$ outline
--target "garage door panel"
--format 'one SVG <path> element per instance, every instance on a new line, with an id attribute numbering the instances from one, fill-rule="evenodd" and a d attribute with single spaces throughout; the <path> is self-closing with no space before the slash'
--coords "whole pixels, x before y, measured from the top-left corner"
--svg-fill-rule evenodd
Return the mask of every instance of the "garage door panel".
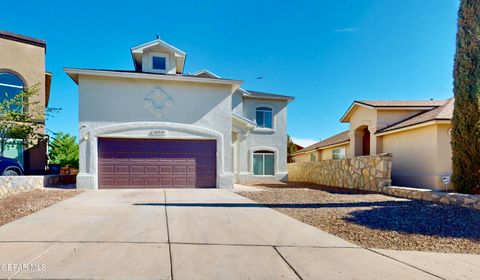
<path id="1" fill-rule="evenodd" d="M 152 178 L 146 178 L 145 180 L 146 186 L 158 186 L 160 185 L 159 180 L 160 179 Z"/>
<path id="2" fill-rule="evenodd" d="M 133 186 L 144 186 L 145 184 L 145 180 L 141 178 L 138 178 L 134 179 L 130 179 L 130 185 Z"/>
<path id="3" fill-rule="evenodd" d="M 159 166 L 145 166 L 145 174 L 159 174 Z"/>
<path id="4" fill-rule="evenodd" d="M 145 174 L 145 167 L 143 166 L 131 166 L 130 169 L 130 174 Z"/>
<path id="5" fill-rule="evenodd" d="M 129 179 L 125 178 L 123 179 L 117 179 L 115 180 L 115 184 L 118 186 L 130 186 Z"/>
<path id="6" fill-rule="evenodd" d="M 170 179 L 162 179 L 158 180 L 160 181 L 160 186 L 173 186 L 173 178 L 168 178 Z"/>
<path id="7" fill-rule="evenodd" d="M 123 139 L 99 138 L 99 188 L 135 188 L 176 187 L 216 187 L 216 142 L 212 140 L 164 140 L 142 139 Z"/>
<path id="8" fill-rule="evenodd" d="M 129 166 L 127 165 L 119 165 L 115 166 L 115 174 L 129 174 Z"/>

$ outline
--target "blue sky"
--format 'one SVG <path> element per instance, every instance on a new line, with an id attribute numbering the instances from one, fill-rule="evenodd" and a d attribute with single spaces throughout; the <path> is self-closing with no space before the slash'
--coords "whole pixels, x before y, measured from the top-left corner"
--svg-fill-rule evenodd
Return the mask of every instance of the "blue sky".
<path id="1" fill-rule="evenodd" d="M 164 40 L 188 53 L 186 72 L 207 69 L 223 77 L 245 80 L 243 88 L 295 96 L 296 100 L 289 105 L 288 120 L 289 134 L 303 143 L 319 140 L 346 129 L 347 125 L 339 123 L 339 119 L 354 99 L 444 99 L 452 96 L 452 74 L 458 0 L 404 0 L 400 1 L 378 0 L 359 0 L 287 1 L 237 1 L 230 3 L 223 1 L 114 1 L 78 1 L 21 1 L 2 0 L 2 11 L 20 11 L 0 14 L 0 29 L 44 39 L 47 43 L 47 69 L 53 73 L 51 107 L 62 107 L 62 112 L 47 122 L 48 129 L 78 134 L 78 102 L 77 87 L 63 71 L 62 67 L 133 69 L 129 48 L 154 39 L 157 33 Z"/>

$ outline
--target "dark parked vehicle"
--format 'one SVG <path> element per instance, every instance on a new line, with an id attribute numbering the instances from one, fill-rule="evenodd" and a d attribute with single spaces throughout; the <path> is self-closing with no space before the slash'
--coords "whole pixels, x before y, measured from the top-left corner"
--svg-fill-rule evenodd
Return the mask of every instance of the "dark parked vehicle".
<path id="1" fill-rule="evenodd" d="M 21 165 L 18 160 L 4 157 L 0 157 L 0 174 L 3 176 L 14 176 L 23 175 L 24 173 L 23 167 Z"/>

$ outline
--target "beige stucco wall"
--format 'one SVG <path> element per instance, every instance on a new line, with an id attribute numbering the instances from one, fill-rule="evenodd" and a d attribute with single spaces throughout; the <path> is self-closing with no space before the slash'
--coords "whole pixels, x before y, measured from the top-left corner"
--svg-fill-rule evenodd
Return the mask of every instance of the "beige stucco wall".
<path id="1" fill-rule="evenodd" d="M 303 162 L 310 162 L 311 160 L 311 155 L 313 154 L 317 155 L 317 160 L 321 160 L 320 156 L 321 156 L 317 150 L 313 150 L 311 151 L 294 156 L 294 158 L 296 163 Z"/>
<path id="2" fill-rule="evenodd" d="M 442 175 L 452 175 L 452 161 L 451 138 L 449 132 L 452 126 L 451 124 L 442 124 L 437 126 L 437 158 L 436 163 L 437 173 Z M 441 180 L 441 176 L 437 176 L 435 180 L 435 185 L 440 188 L 444 190 L 444 184 Z"/>
<path id="3" fill-rule="evenodd" d="M 377 110 L 377 117 L 376 126 L 377 130 L 379 130 L 386 127 L 396 123 L 407 118 L 417 114 L 422 111 L 418 110 Z"/>
<path id="4" fill-rule="evenodd" d="M 321 150 L 321 159 L 324 160 L 332 159 L 333 155 L 333 150 L 344 148 L 346 149 L 346 156 L 348 156 L 348 154 L 349 144 L 344 144 L 346 145 L 342 145 L 329 148 Z"/>
<path id="5" fill-rule="evenodd" d="M 451 153 L 450 140 L 447 131 L 451 125 L 430 125 L 424 127 L 403 131 L 382 136 L 383 140 L 383 150 L 384 152 L 393 154 L 392 185 L 430 188 L 437 189 L 444 189 L 444 184 L 440 181 L 442 176 L 451 174 Z"/>
<path id="6" fill-rule="evenodd" d="M 39 106 L 45 107 L 45 49 L 41 47 L 33 45 L 10 40 L 2 38 L 0 38 L 0 71 L 4 71 L 14 73 L 22 79 L 26 87 L 31 87 L 38 84 L 39 90 L 39 95 L 31 100 L 33 102 L 39 102 Z M 46 145 L 42 145 L 34 149 L 30 149 L 25 158 L 25 167 L 35 173 L 43 172 L 46 164 Z"/>
<path id="7" fill-rule="evenodd" d="M 374 133 L 380 129 L 405 119 L 422 111 L 418 110 L 379 110 L 362 106 L 358 106 L 352 110 L 350 121 L 350 138 L 351 148 L 346 156 L 352 157 L 356 155 L 354 146 L 361 150 L 362 145 L 358 137 L 355 140 L 355 132 L 358 128 L 366 126 L 368 127 L 370 134 L 370 154 L 375 154 L 384 152 L 388 152 L 383 149 L 382 137 L 378 138 Z"/>
<path id="8" fill-rule="evenodd" d="M 333 155 L 333 150 L 343 148 L 347 149 L 346 150 L 346 156 L 348 156 L 349 144 L 342 144 L 344 145 L 335 146 L 320 150 L 313 150 L 306 153 L 299 154 L 294 157 L 296 163 L 303 162 L 310 162 L 311 160 L 311 155 L 313 154 L 317 155 L 317 161 L 323 160 L 327 160 L 332 159 Z"/>
<path id="9" fill-rule="evenodd" d="M 43 106 L 45 103 L 45 49 L 41 47 L 0 38 L 0 70 L 4 70 L 12 72 L 20 77 L 28 88 L 36 84 L 39 84 L 39 93 L 37 101 L 40 101 Z"/>

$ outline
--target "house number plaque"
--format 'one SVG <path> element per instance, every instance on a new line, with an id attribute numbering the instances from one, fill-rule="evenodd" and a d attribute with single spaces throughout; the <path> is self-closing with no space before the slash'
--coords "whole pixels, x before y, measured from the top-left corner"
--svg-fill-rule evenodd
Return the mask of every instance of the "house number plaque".
<path id="1" fill-rule="evenodd" d="M 167 130 L 153 130 L 149 132 L 149 136 L 166 136 L 167 134 Z"/>

